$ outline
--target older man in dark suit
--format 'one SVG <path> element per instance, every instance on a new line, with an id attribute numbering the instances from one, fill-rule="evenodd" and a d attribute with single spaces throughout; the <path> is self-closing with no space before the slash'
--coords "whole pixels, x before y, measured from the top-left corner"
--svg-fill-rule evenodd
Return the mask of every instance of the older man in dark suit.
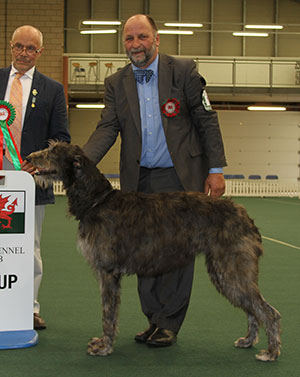
<path id="1" fill-rule="evenodd" d="M 12 59 L 12 65 L 7 68 L 0 69 L 0 99 L 11 102 L 13 82 L 17 76 L 22 93 L 20 107 L 20 129 L 15 131 L 15 138 L 20 140 L 20 153 L 22 158 L 35 151 L 45 148 L 49 140 L 58 140 L 70 142 L 70 136 L 68 130 L 66 104 L 63 87 L 61 84 L 42 74 L 35 67 L 36 61 L 43 53 L 43 36 L 39 30 L 29 25 L 24 25 L 15 30 L 10 43 Z M 54 203 L 54 196 L 52 188 L 46 189 L 36 188 L 35 222 L 34 289 L 34 326 L 37 330 L 46 328 L 45 321 L 39 316 L 40 306 L 38 300 L 38 292 L 42 277 L 42 261 L 40 253 L 40 241 L 45 208 L 45 204 Z M 3 161 L 3 170 L 15 170 L 10 154 L 6 151 Z M 32 174 L 35 168 L 28 163 L 23 161 L 21 169 Z"/>
<path id="2" fill-rule="evenodd" d="M 95 162 L 100 161 L 115 141 L 119 132 L 121 136 L 120 177 L 122 190 L 131 191 L 153 192 L 174 191 L 202 191 L 213 196 L 219 196 L 224 193 L 225 185 L 221 167 L 226 165 L 223 144 L 216 113 L 212 110 L 205 89 L 205 79 L 197 72 L 195 64 L 192 60 L 176 58 L 157 53 L 160 40 L 154 20 L 147 15 L 136 15 L 129 18 L 124 25 L 123 38 L 126 51 L 131 63 L 105 80 L 105 108 L 102 113 L 102 119 L 84 147 L 85 153 Z M 175 341 L 188 307 L 192 284 L 194 263 L 179 271 L 152 278 L 138 277 L 138 288 L 143 312 L 147 317 L 150 325 L 148 329 L 134 336 L 137 342 L 158 347 L 172 345 Z"/>

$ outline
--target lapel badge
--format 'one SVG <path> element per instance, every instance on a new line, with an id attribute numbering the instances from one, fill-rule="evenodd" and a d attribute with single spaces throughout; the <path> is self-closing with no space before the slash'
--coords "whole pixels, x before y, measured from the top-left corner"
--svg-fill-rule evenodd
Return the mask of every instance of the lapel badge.
<path id="1" fill-rule="evenodd" d="M 207 93 L 205 90 L 203 90 L 202 95 L 202 104 L 205 110 L 208 111 L 212 111 L 212 107 L 209 100 Z"/>
<path id="2" fill-rule="evenodd" d="M 36 104 L 35 106 L 36 99 L 36 95 L 37 97 L 38 91 L 35 89 L 32 90 L 32 96 L 33 94 L 31 106 L 33 108 L 35 108 Z"/>

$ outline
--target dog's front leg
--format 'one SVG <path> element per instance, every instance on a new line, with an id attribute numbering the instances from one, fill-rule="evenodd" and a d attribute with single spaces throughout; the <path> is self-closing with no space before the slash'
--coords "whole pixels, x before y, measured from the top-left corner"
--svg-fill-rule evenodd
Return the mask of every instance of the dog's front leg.
<path id="1" fill-rule="evenodd" d="M 88 344 L 88 348 L 87 352 L 91 355 L 98 355 L 105 356 L 111 354 L 113 351 L 113 343 L 117 333 L 118 329 L 117 325 L 118 323 L 118 315 L 120 300 L 120 284 L 121 276 L 118 274 L 108 273 L 102 270 L 99 276 L 100 286 L 102 293 L 102 306 L 103 314 L 102 318 L 103 328 L 103 334 L 101 338 L 92 338 Z"/>

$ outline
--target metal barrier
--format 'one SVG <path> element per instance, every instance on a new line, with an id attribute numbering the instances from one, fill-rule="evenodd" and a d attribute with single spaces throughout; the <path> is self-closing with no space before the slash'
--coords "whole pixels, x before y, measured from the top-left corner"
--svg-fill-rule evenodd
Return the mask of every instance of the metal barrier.
<path id="1" fill-rule="evenodd" d="M 223 57 L 213 56 L 209 57 L 205 56 L 181 56 L 184 57 L 193 58 L 199 71 L 205 78 L 209 87 L 231 87 L 235 88 L 244 87 L 277 88 L 289 88 L 299 89 L 300 81 L 300 63 L 296 57 L 285 58 L 285 57 L 276 58 L 260 57 Z M 66 54 L 64 55 L 68 60 L 68 80 L 69 84 L 90 84 L 103 85 L 105 78 L 123 67 L 130 62 L 126 54 Z"/>

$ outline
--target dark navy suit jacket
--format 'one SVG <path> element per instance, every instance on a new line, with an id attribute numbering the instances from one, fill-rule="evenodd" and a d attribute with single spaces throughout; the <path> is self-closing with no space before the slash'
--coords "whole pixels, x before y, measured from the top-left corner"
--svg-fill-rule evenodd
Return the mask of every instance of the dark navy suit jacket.
<path id="1" fill-rule="evenodd" d="M 36 68 L 35 70 L 24 119 L 21 142 L 21 156 L 23 159 L 32 152 L 46 148 L 49 140 L 57 140 L 70 142 L 70 135 L 68 129 L 68 125 L 66 105 L 63 86 L 58 82 L 42 74 Z M 53 189 L 43 190 L 37 187 L 36 194 L 36 204 L 45 204 L 54 202 Z M 0 69 L 0 100 L 4 99 L 10 71 L 11 67 Z M 33 100 L 35 107 L 32 106 Z M 35 97 L 33 93 L 36 93 Z"/>

